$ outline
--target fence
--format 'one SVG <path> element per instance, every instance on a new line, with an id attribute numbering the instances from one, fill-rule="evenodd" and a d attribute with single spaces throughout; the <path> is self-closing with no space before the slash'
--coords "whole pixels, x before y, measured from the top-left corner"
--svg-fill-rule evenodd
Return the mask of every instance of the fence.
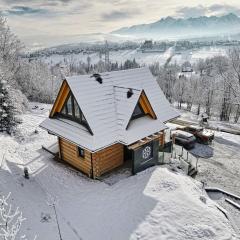
<path id="1" fill-rule="evenodd" d="M 159 164 L 166 164 L 170 163 L 172 156 L 173 145 L 172 141 L 170 141 L 166 143 L 165 142 L 164 146 L 160 146 L 159 149 L 158 165 Z"/>
<path id="2" fill-rule="evenodd" d="M 194 167 L 197 171 L 198 165 L 198 158 L 182 147 L 175 144 L 172 144 L 172 142 L 168 142 L 170 143 L 166 143 L 165 146 L 159 149 L 159 158 L 158 163 L 161 164 L 167 164 L 171 163 L 172 160 L 170 159 L 179 159 L 182 170 L 183 168 L 188 174 L 190 167 Z"/>
<path id="3" fill-rule="evenodd" d="M 198 167 L 198 162 L 199 158 L 195 156 L 188 151 L 182 147 L 174 144 L 173 146 L 172 157 L 181 161 L 183 161 L 188 164 L 188 166 L 194 167 L 197 171 Z M 183 162 L 182 164 L 184 164 Z"/>

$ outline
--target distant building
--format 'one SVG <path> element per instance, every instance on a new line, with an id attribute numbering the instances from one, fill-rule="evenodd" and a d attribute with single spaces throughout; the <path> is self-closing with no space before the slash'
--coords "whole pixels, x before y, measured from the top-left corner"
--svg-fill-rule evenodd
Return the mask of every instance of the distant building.
<path id="1" fill-rule="evenodd" d="M 153 47 L 153 41 L 151 40 L 146 40 L 141 47 L 143 49 L 152 49 Z"/>
<path id="2" fill-rule="evenodd" d="M 182 70 L 183 74 L 185 72 L 193 72 L 193 69 L 191 63 L 188 61 L 187 61 L 183 63 L 182 66 Z"/>

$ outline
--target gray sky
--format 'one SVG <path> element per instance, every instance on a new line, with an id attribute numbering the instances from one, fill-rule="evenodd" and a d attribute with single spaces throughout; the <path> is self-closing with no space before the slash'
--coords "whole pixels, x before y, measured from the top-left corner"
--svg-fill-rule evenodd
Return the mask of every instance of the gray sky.
<path id="1" fill-rule="evenodd" d="M 220 0 L 185 0 L 183 1 L 171 0 L 83 0 L 0 0 L 1 14 L 8 18 L 8 23 L 12 29 L 27 46 L 34 46 L 43 45 L 48 46 L 70 42 L 76 42 L 82 39 L 86 41 L 88 34 L 97 33 L 107 33 L 113 30 L 126 26 L 130 26 L 135 24 L 148 23 L 156 21 L 163 17 L 169 16 L 184 17 L 195 17 L 201 15 L 219 15 L 231 12 L 240 15 L 240 4 L 239 0 L 230 0 L 226 1 Z"/>

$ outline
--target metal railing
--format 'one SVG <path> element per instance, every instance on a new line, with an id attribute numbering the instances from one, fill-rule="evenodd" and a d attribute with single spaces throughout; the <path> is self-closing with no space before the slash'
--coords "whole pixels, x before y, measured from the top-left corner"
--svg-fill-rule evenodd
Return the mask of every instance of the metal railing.
<path id="1" fill-rule="evenodd" d="M 171 143 L 173 142 L 168 142 L 170 143 L 166 143 L 163 147 L 160 147 L 159 152 L 159 156 L 158 163 L 161 164 L 168 164 L 172 162 L 172 159 L 178 159 L 180 162 L 181 167 L 188 173 L 190 166 L 195 168 L 197 171 L 198 167 L 198 162 L 199 158 L 195 156 L 181 146 L 174 144 Z"/>
<path id="2" fill-rule="evenodd" d="M 184 148 L 181 146 L 174 144 L 173 146 L 172 157 L 175 158 L 184 160 L 184 161 L 194 167 L 195 167 L 196 171 L 198 168 L 198 162 L 199 158 L 195 156 L 188 151 Z"/>

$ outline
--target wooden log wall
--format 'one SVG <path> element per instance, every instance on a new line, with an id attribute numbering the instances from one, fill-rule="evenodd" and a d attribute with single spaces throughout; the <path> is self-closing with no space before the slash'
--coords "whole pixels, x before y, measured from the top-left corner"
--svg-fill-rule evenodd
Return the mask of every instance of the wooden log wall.
<path id="1" fill-rule="evenodd" d="M 116 144 L 106 148 L 98 152 L 94 153 L 88 152 L 90 151 L 85 150 L 85 157 L 83 158 L 79 156 L 78 150 L 77 146 L 59 137 L 59 156 L 60 158 L 89 176 L 90 177 L 96 178 L 112 170 L 117 167 L 122 166 L 124 159 L 124 149 L 122 144 Z"/>
<path id="2" fill-rule="evenodd" d="M 93 162 L 93 175 L 94 177 L 98 177 L 105 173 L 106 173 L 112 170 L 117 167 L 121 166 L 123 164 L 124 158 L 124 149 L 122 144 L 115 144 L 100 151 L 95 153 L 94 152 L 92 156 Z"/>
<path id="3" fill-rule="evenodd" d="M 91 156 L 91 152 L 85 150 L 85 156 L 84 158 L 80 157 L 78 151 L 78 147 L 75 145 L 61 138 L 59 138 L 59 154 L 60 158 L 89 176 L 90 178 L 92 175 L 92 171 Z"/>

